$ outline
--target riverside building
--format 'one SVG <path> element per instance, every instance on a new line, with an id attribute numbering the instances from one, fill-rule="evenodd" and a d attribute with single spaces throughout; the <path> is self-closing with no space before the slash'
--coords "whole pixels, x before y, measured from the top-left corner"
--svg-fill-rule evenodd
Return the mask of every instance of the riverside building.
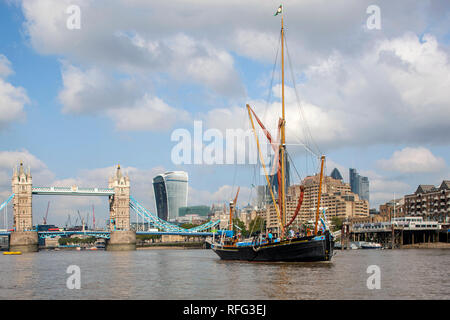
<path id="1" fill-rule="evenodd" d="M 404 198 L 404 209 L 405 215 L 412 216 L 419 216 L 423 217 L 423 220 L 431 220 L 446 223 L 450 222 L 450 180 L 443 180 L 440 186 L 436 187 L 433 185 L 419 185 L 414 194 L 406 195 Z"/>
<path id="2" fill-rule="evenodd" d="M 338 217 L 344 219 L 356 217 L 369 217 L 369 205 L 368 200 L 360 199 L 358 195 L 352 192 L 349 184 L 345 183 L 340 179 L 335 179 L 330 176 L 324 176 L 322 185 L 321 208 L 325 208 L 327 219 L 330 221 L 332 217 Z M 293 223 L 293 227 L 306 223 L 312 223 L 315 219 L 319 186 L 319 174 L 307 177 L 302 182 L 304 189 L 304 196 L 302 205 L 299 213 Z M 291 220 L 295 212 L 300 194 L 300 185 L 294 185 L 288 188 L 288 197 L 286 205 L 287 215 L 287 223 Z M 274 206 L 270 204 L 265 211 L 266 227 L 278 230 L 278 217 Z"/>

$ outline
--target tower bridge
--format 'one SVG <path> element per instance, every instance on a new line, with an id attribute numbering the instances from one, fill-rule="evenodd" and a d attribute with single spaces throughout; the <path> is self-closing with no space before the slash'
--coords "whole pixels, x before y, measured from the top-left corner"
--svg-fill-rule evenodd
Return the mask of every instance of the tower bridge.
<path id="1" fill-rule="evenodd" d="M 32 194 L 41 195 L 68 195 L 89 196 L 113 196 L 115 193 L 113 188 L 80 188 L 77 186 L 73 186 L 71 187 L 32 187 Z"/>
<path id="2" fill-rule="evenodd" d="M 77 186 L 65 187 L 33 187 L 31 169 L 25 170 L 22 162 L 13 170 L 12 185 L 12 194 L 7 200 L 0 204 L 0 210 L 6 210 L 8 203 L 12 202 L 13 210 L 13 227 L 11 232 L 3 232 L 10 235 L 10 249 L 18 251 L 37 251 L 38 238 L 45 238 L 59 236 L 66 236 L 74 234 L 66 231 L 58 232 L 38 232 L 33 229 L 32 216 L 32 195 L 39 195 L 99 196 L 107 196 L 109 200 L 109 231 L 85 231 L 81 233 L 109 239 L 108 248 L 112 250 L 132 250 L 136 248 L 136 231 L 130 229 L 130 207 L 146 223 L 159 230 L 151 234 L 165 234 L 196 235 L 200 236 L 211 235 L 207 231 L 218 225 L 220 221 L 209 222 L 195 228 L 185 229 L 161 219 L 149 211 L 135 200 L 130 194 L 130 180 L 128 176 L 123 174 L 119 164 L 114 175 L 109 178 L 107 188 L 81 188 Z M 149 232 L 137 231 L 138 234 L 149 234 Z"/>

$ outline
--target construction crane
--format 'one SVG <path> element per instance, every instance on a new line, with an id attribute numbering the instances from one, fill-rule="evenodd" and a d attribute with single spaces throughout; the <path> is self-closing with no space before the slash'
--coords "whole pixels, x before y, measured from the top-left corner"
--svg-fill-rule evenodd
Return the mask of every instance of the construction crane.
<path id="1" fill-rule="evenodd" d="M 79 210 L 77 210 L 80 221 L 80 222 L 84 228 L 84 219 L 82 218 L 80 213 Z"/>
<path id="2" fill-rule="evenodd" d="M 94 205 L 92 205 L 93 211 L 93 230 L 95 230 L 95 216 Z"/>
<path id="3" fill-rule="evenodd" d="M 233 216 L 233 212 L 235 208 L 238 196 L 240 189 L 240 187 L 239 186 L 235 197 L 234 200 L 230 201 L 230 208 L 229 225 L 229 230 L 233 230 L 233 221 L 232 223 Z"/>
<path id="4" fill-rule="evenodd" d="M 47 219 L 49 208 L 50 201 L 48 201 L 48 204 L 46 212 L 45 217 L 43 217 L 43 225 L 46 225 L 47 223 Z"/>
<path id="5" fill-rule="evenodd" d="M 71 219 L 70 214 L 68 214 L 68 218 L 66 222 L 66 227 L 70 227 L 71 223 Z"/>
<path id="6" fill-rule="evenodd" d="M 85 222 L 80 213 L 79 210 L 77 210 L 79 218 L 80 218 L 80 221 L 82 225 L 82 231 L 85 231 Z"/>

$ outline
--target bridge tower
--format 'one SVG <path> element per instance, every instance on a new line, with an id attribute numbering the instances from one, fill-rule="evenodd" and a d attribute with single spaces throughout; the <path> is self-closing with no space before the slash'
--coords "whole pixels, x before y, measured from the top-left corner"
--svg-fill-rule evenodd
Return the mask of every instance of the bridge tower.
<path id="1" fill-rule="evenodd" d="M 130 199 L 130 181 L 128 176 L 124 176 L 121 171 L 119 164 L 118 166 L 115 175 L 109 179 L 108 187 L 114 190 L 114 195 L 110 196 L 109 200 L 110 206 L 110 231 L 119 230 L 130 230 L 130 209 L 129 205 Z"/>
<path id="2" fill-rule="evenodd" d="M 113 177 L 110 177 L 108 185 L 109 188 L 114 189 L 114 195 L 110 196 L 109 200 L 110 206 L 110 238 L 107 242 L 106 249 L 115 251 L 136 250 L 136 232 L 130 228 L 130 181 L 128 176 L 124 176 L 121 171 L 120 165 L 119 164 Z"/>
<path id="3" fill-rule="evenodd" d="M 13 205 L 14 222 L 13 226 L 15 229 L 15 231 L 24 231 L 32 229 L 32 178 L 30 168 L 25 173 L 24 167 L 22 162 L 21 162 L 18 169 L 16 166 L 13 170 L 12 187 L 12 193 L 14 194 Z"/>
<path id="4" fill-rule="evenodd" d="M 14 230 L 10 236 L 10 251 L 21 251 L 26 252 L 38 250 L 38 236 L 36 231 L 31 229 L 33 228 L 32 221 L 32 177 L 30 167 L 26 173 L 23 164 L 21 161 L 18 170 L 16 166 L 13 170 L 12 185 L 12 192 L 14 193 L 13 206 L 13 214 L 14 220 L 13 224 Z"/>

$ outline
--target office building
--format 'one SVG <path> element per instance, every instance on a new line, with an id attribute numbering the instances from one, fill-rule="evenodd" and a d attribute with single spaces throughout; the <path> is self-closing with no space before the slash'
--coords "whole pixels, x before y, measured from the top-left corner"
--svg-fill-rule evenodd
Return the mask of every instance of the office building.
<path id="1" fill-rule="evenodd" d="M 158 217 L 167 221 L 175 221 L 179 214 L 179 208 L 187 206 L 188 188 L 188 173 L 181 171 L 174 171 L 168 172 L 156 176 L 153 181 L 155 200 Z"/>
<path id="2" fill-rule="evenodd" d="M 362 199 L 367 200 L 369 203 L 369 181 L 367 177 L 360 176 L 354 168 L 350 168 L 349 171 L 349 176 L 351 191 L 352 192 L 356 194 Z"/>
<path id="3" fill-rule="evenodd" d="M 201 205 L 200 205 L 198 206 L 180 207 L 179 210 L 178 216 L 180 217 L 190 215 L 196 215 L 204 217 L 206 217 L 211 213 L 211 209 L 209 206 Z"/>
<path id="4" fill-rule="evenodd" d="M 334 168 L 330 175 L 333 179 L 338 180 L 343 180 L 343 178 L 340 172 L 337 168 Z"/>

